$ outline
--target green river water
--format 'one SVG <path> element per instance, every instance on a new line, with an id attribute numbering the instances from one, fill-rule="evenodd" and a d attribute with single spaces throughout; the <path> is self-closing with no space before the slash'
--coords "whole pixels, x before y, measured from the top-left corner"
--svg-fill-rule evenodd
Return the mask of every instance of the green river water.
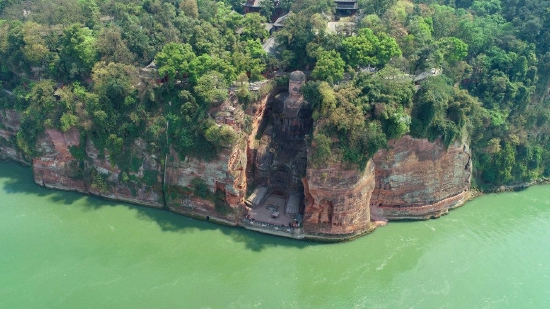
<path id="1" fill-rule="evenodd" d="M 0 163 L 0 308 L 550 308 L 550 186 L 538 186 L 519 192 L 483 196 L 437 220 L 391 223 L 362 238 L 339 244 L 319 244 L 286 239 L 194 220 L 162 211 L 99 199 L 74 193 L 46 190 L 35 185 L 29 168 L 10 163 Z"/>

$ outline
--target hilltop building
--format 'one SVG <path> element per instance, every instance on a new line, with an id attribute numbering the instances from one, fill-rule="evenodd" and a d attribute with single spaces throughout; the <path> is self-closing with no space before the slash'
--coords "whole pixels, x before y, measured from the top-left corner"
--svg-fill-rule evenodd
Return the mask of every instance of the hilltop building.
<path id="1" fill-rule="evenodd" d="M 336 13 L 339 15 L 353 15 L 357 13 L 359 9 L 358 6 L 358 0 L 335 0 L 336 8 Z"/>

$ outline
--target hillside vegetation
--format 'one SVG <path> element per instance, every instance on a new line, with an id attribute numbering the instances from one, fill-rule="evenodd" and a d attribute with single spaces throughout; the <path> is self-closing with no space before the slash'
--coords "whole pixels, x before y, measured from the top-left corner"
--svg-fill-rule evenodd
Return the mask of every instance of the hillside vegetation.
<path id="1" fill-rule="evenodd" d="M 310 136 L 311 164 L 321 165 L 340 160 L 353 168 L 363 168 L 370 157 L 390 140 L 407 134 L 432 140 L 441 139 L 446 146 L 457 140 L 468 140 L 473 151 L 475 186 L 482 188 L 530 181 L 550 174 L 550 0 L 429 1 L 359 0 L 361 14 L 355 18 L 341 18 L 356 23 L 356 27 L 343 31 L 329 31 L 327 25 L 335 12 L 332 0 L 279 0 L 279 9 L 291 10 L 282 29 L 274 33 L 278 49 L 268 55 L 261 46 L 270 36 L 264 25 L 276 9 L 266 0 L 261 13 L 242 15 L 241 1 L 183 0 L 0 0 L 0 106 L 22 112 L 22 129 L 17 138 L 17 146 L 29 157 L 36 155 L 35 141 L 47 127 L 66 131 L 76 127 L 84 138 L 91 138 L 99 149 L 107 149 L 112 160 L 124 170 L 131 168 L 122 150 L 139 137 L 145 139 L 151 152 L 166 153 L 171 145 L 182 156 L 198 156 L 207 160 L 215 157 L 220 148 L 232 144 L 236 133 L 228 126 L 217 126 L 207 112 L 228 98 L 228 87 L 235 86 L 240 104 L 247 104 L 256 98 L 248 91 L 248 82 L 264 79 L 273 71 L 306 70 L 309 81 L 302 91 L 313 107 L 314 130 Z"/>

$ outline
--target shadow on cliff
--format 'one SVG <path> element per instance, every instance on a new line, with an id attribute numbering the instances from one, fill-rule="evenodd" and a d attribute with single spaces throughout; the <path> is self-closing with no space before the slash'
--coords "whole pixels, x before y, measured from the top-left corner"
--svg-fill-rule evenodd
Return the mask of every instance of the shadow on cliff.
<path id="1" fill-rule="evenodd" d="M 34 183 L 31 169 L 14 163 L 6 163 L 0 162 L 0 179 L 3 179 L 2 189 L 9 194 L 33 195 L 48 199 L 57 204 L 71 205 L 79 201 L 83 206 L 78 208 L 86 212 L 106 207 L 125 207 L 134 211 L 137 219 L 156 223 L 164 232 L 181 233 L 199 233 L 203 231 L 218 231 L 227 236 L 237 243 L 243 243 L 247 249 L 258 252 L 272 247 L 283 246 L 302 248 L 318 244 L 268 235 L 250 231 L 240 228 L 223 226 L 208 222 L 193 219 L 173 213 L 157 209 L 134 205 L 122 202 L 108 200 L 73 192 L 60 191 L 44 188 Z"/>

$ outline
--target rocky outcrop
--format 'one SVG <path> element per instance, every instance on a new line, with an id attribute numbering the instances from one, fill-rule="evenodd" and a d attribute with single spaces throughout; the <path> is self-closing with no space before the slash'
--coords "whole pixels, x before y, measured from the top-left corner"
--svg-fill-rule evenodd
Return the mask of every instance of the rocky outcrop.
<path id="1" fill-rule="evenodd" d="M 172 150 L 169 161 L 166 168 L 166 178 L 165 183 L 167 188 L 166 201 L 168 207 L 173 211 L 185 214 L 195 213 L 197 215 L 222 218 L 236 223 L 239 206 L 243 201 L 246 191 L 246 179 L 245 175 L 246 161 L 246 150 L 243 144 L 238 147 L 226 148 L 221 151 L 217 159 L 207 162 L 195 158 L 187 157 L 183 160 L 179 159 L 178 155 Z M 197 187 L 202 185 L 208 190 L 202 193 L 197 192 Z"/>
<path id="2" fill-rule="evenodd" d="M 53 129 L 47 129 L 37 142 L 37 150 L 41 155 L 33 159 L 33 171 L 35 182 L 40 185 L 49 188 L 74 191 L 153 207 L 163 207 L 163 198 L 161 178 L 162 169 L 155 155 L 149 154 L 146 150 L 145 144 L 141 139 L 137 139 L 131 147 L 125 150 L 128 155 L 130 170 L 123 174 L 120 168 L 111 164 L 108 152 L 104 149 L 103 153 L 95 147 L 92 141 L 88 139 L 85 145 L 81 145 L 81 138 L 78 130 L 74 129 L 64 132 Z M 79 158 L 74 157 L 71 150 L 75 153 L 79 153 Z"/>
<path id="3" fill-rule="evenodd" d="M 33 174 L 36 183 L 45 187 L 64 190 L 70 190 L 84 193 L 88 193 L 87 185 L 83 178 L 79 173 L 80 169 L 77 161 L 70 152 L 70 147 L 80 147 L 80 135 L 77 129 L 72 129 L 65 133 L 52 129 L 47 129 L 43 135 L 37 140 L 37 152 L 41 155 L 33 159 Z"/>
<path id="4" fill-rule="evenodd" d="M 440 140 L 433 142 L 423 139 L 416 139 L 409 136 L 405 136 L 397 140 L 393 140 L 388 143 L 388 149 L 378 151 L 373 158 L 375 167 L 376 185 L 370 202 L 372 217 L 378 219 L 423 219 L 440 216 L 447 213 L 449 209 L 456 207 L 465 201 L 469 194 L 471 170 L 470 151 L 467 144 L 457 142 L 446 149 Z"/>
<path id="5" fill-rule="evenodd" d="M 141 139 L 136 139 L 131 146 L 123 151 L 127 156 L 127 161 L 126 165 L 130 167 L 127 172 L 123 172 L 120 167 L 112 164 L 107 150 L 99 151 L 89 138 L 86 143 L 85 152 L 87 157 L 84 161 L 85 169 L 85 175 L 88 181 L 88 190 L 90 194 L 116 200 L 120 200 L 147 206 L 159 208 L 164 207 L 164 195 L 162 187 L 162 179 L 163 167 L 160 162 L 159 156 L 155 153 L 151 153 L 147 148 L 146 142 Z"/>
<path id="6" fill-rule="evenodd" d="M 225 102 L 209 112 L 214 115 L 217 124 L 231 126 L 237 137 L 232 146 L 223 147 L 219 151 L 216 159 L 209 161 L 193 157 L 186 157 L 182 160 L 172 148 L 167 160 L 165 174 L 166 204 L 169 209 L 175 212 L 191 216 L 217 220 L 227 224 L 237 225 L 241 214 L 241 206 L 245 198 L 247 187 L 247 158 L 250 151 L 247 145 L 253 142 L 251 135 L 256 133 L 264 114 L 267 98 L 264 98 L 255 104 L 251 104 L 246 114 L 233 98 Z M 245 132 L 244 127 L 247 120 L 249 123 L 251 134 Z"/>
<path id="7" fill-rule="evenodd" d="M 4 110 L 0 110 L 0 160 L 13 160 L 21 163 L 28 164 L 20 151 L 18 151 L 16 144 L 16 135 L 19 130 L 21 125 L 20 120 L 21 117 L 19 113 L 14 110 L 8 109 Z"/>
<path id="8" fill-rule="evenodd" d="M 374 164 L 370 160 L 363 172 L 354 169 L 350 170 L 344 168 L 340 165 L 334 164 L 326 168 L 308 168 L 307 175 L 303 180 L 305 191 L 305 209 L 303 225 L 305 234 L 329 236 L 352 236 L 366 232 L 371 229 L 370 209 L 369 203 L 375 184 Z"/>

